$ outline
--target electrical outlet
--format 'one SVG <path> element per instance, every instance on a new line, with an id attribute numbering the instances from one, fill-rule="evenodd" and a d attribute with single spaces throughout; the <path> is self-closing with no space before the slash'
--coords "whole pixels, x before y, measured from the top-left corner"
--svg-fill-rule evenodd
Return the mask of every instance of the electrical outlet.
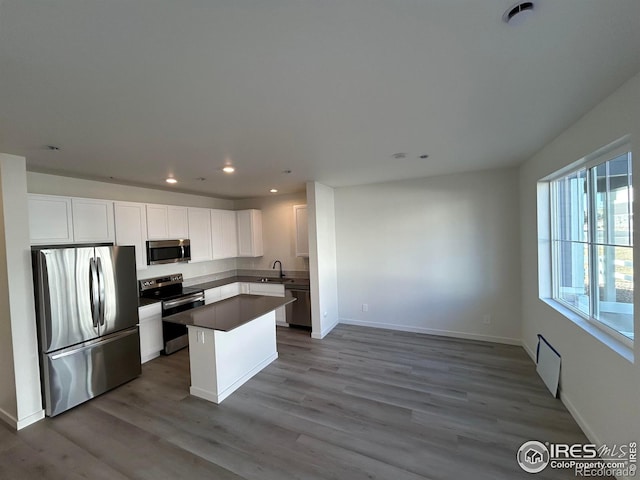
<path id="1" fill-rule="evenodd" d="M 362 305 L 362 312 L 368 312 L 368 304 L 364 303 Z"/>
<path id="2" fill-rule="evenodd" d="M 490 314 L 485 314 L 483 317 L 483 323 L 486 325 L 492 324 L 491 323 L 492 318 Z"/>

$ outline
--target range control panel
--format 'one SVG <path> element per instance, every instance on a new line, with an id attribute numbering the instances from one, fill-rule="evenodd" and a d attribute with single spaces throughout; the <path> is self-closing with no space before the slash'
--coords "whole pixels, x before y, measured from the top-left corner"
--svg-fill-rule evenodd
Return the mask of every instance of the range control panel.
<path id="1" fill-rule="evenodd" d="M 176 274 L 173 274 L 166 276 L 144 279 L 139 281 L 139 290 L 142 291 L 166 286 L 171 285 L 181 284 L 183 281 L 183 275 L 180 273 Z"/>

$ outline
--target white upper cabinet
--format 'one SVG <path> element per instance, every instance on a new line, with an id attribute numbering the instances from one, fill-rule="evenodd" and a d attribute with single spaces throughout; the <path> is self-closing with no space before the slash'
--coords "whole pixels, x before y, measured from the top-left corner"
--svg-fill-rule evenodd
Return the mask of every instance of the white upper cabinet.
<path id="1" fill-rule="evenodd" d="M 238 253 L 238 257 L 258 257 L 263 255 L 262 222 L 261 210 L 251 209 L 245 210 L 237 211 Z"/>
<path id="2" fill-rule="evenodd" d="M 146 218 L 146 208 L 145 204 L 126 202 L 114 202 L 115 224 L 115 235 L 116 245 L 131 245 L 135 246 L 136 262 L 137 269 L 147 269 L 146 258 L 147 223 Z"/>
<path id="3" fill-rule="evenodd" d="M 167 206 L 168 233 L 169 239 L 185 239 L 189 238 L 188 211 L 187 207 L 173 206 Z"/>
<path id="4" fill-rule="evenodd" d="M 74 242 L 115 242 L 114 219 L 114 202 L 108 200 L 77 198 L 72 198 L 72 207 Z"/>
<path id="5" fill-rule="evenodd" d="M 183 207 L 152 204 L 146 204 L 147 220 L 147 231 L 149 240 L 184 239 L 188 238 L 188 220 L 187 207 Z"/>
<path id="6" fill-rule="evenodd" d="M 67 197 L 33 194 L 28 194 L 28 200 L 29 222 L 31 244 L 35 245 L 40 244 L 60 244 L 73 242 L 73 225 L 71 199 Z"/>
<path id="7" fill-rule="evenodd" d="M 295 232 L 295 248 L 297 257 L 309 257 L 309 243 L 308 226 L 307 205 L 294 205 L 293 208 L 294 212 Z"/>
<path id="8" fill-rule="evenodd" d="M 187 210 L 188 218 L 189 236 L 191 247 L 191 262 L 209 261 L 213 259 L 212 248 L 211 221 L 210 209 L 189 207 Z"/>
<path id="9" fill-rule="evenodd" d="M 237 229 L 236 211 L 213 209 L 211 211 L 211 228 L 213 255 L 214 259 L 234 258 L 238 256 Z"/>
<path id="10" fill-rule="evenodd" d="M 165 205 L 146 204 L 147 234 L 148 240 L 164 240 L 169 239 L 168 220 L 168 207 Z"/>

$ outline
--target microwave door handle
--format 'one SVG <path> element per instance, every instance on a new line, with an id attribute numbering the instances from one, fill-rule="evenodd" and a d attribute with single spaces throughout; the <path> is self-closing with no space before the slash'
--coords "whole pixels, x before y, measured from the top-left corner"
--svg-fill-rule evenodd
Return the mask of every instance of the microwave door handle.
<path id="1" fill-rule="evenodd" d="M 105 287 L 104 276 L 101 259 L 99 256 L 96 261 L 97 263 L 98 286 L 99 294 L 99 313 L 100 325 L 104 327 L 105 319 Z"/>
<path id="2" fill-rule="evenodd" d="M 98 276 L 95 261 L 92 257 L 89 261 L 90 263 L 89 270 L 90 274 L 89 278 L 90 288 L 89 290 L 91 311 L 93 327 L 97 328 L 99 324 L 99 301 Z"/>
<path id="3" fill-rule="evenodd" d="M 181 245 L 181 258 L 184 259 L 185 257 L 185 250 L 184 245 Z"/>

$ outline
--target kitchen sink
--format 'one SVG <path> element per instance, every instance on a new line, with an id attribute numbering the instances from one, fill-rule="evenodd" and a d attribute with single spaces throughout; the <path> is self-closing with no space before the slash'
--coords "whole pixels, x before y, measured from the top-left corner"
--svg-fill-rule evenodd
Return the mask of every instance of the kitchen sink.
<path id="1" fill-rule="evenodd" d="M 269 277 L 259 278 L 259 282 L 264 283 L 281 283 L 279 284 L 285 283 L 289 283 L 294 282 L 294 279 L 290 278 L 279 278 Z"/>

